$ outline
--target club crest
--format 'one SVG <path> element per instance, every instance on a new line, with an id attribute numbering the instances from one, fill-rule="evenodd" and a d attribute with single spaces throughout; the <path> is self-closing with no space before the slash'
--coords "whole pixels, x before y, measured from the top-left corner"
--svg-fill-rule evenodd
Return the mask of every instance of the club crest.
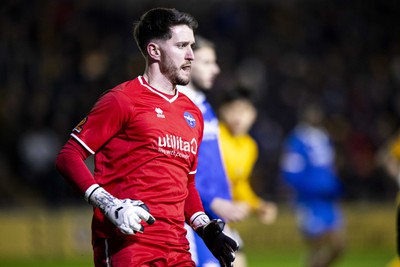
<path id="1" fill-rule="evenodd" d="M 188 112 L 185 112 L 184 115 L 184 117 L 186 121 L 191 128 L 194 128 L 196 125 L 196 121 L 192 114 Z"/>

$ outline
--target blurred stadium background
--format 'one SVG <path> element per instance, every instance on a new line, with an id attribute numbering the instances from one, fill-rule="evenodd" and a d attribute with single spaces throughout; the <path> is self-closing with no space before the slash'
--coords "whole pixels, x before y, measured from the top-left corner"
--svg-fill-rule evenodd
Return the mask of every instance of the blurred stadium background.
<path id="1" fill-rule="evenodd" d="M 400 119 L 400 1 L 322 0 L 206 0 L 202 1 L 92 0 L 38 0 L 34 1 L 4 0 L 0 3 L 0 258 L 0 266 L 19 266 L 15 259 L 25 266 L 55 266 L 86 266 L 91 265 L 90 234 L 90 207 L 66 185 L 54 168 L 54 159 L 63 143 L 67 140 L 70 130 L 79 122 L 102 92 L 141 73 L 145 64 L 134 43 L 131 32 L 132 24 L 144 11 L 156 6 L 173 7 L 193 14 L 200 22 L 199 33 L 216 42 L 222 72 L 211 95 L 216 106 L 223 92 L 239 84 L 254 91 L 258 100 L 259 118 L 252 132 L 260 147 L 260 156 L 252 182 L 258 193 L 266 199 L 277 201 L 281 208 L 278 220 L 273 226 L 261 226 L 251 219 L 237 226 L 243 231 L 251 266 L 299 266 L 302 258 L 302 245 L 288 204 L 291 193 L 282 183 L 277 172 L 281 142 L 296 121 L 296 110 L 310 97 L 317 98 L 328 111 L 328 124 L 337 149 L 339 171 L 345 187 L 343 203 L 347 218 L 348 248 L 346 255 L 337 266 L 384 266 L 395 254 L 394 214 L 397 185 L 376 162 L 377 151 L 398 131 Z"/>

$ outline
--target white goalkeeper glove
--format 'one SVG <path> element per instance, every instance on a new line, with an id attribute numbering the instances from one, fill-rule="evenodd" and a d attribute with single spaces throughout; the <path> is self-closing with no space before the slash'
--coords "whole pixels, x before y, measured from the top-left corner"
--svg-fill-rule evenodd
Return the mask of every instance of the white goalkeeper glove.
<path id="1" fill-rule="evenodd" d="M 155 218 L 149 213 L 149 209 L 142 201 L 138 200 L 124 199 L 122 200 L 114 197 L 103 188 L 96 184 L 88 188 L 85 193 L 85 198 L 88 203 L 93 205 L 101 210 L 110 221 L 119 228 L 121 232 L 128 235 L 132 235 L 138 232 L 142 233 L 144 231 L 144 227 L 141 223 L 142 220 L 150 225 L 155 222 Z"/>
<path id="2" fill-rule="evenodd" d="M 210 221 L 207 215 L 202 212 L 198 212 L 192 216 L 190 222 L 192 227 L 200 237 L 201 237 L 208 248 L 217 259 L 222 267 L 232 267 L 235 259 L 235 253 L 239 250 L 239 245 L 237 241 L 233 238 L 228 235 L 223 231 L 225 224 L 221 219 L 215 219 Z"/>

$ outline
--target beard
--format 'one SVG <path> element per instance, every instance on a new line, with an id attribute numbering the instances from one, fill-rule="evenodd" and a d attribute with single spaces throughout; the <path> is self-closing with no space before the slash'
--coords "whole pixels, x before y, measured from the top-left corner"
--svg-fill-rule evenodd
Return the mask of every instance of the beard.
<path id="1" fill-rule="evenodd" d="M 169 79 L 172 84 L 177 85 L 187 85 L 190 81 L 190 77 L 186 77 L 182 75 L 180 75 L 180 68 L 176 67 L 174 63 L 170 57 L 164 53 L 162 53 L 161 57 L 160 66 L 160 70 L 163 75 Z"/>

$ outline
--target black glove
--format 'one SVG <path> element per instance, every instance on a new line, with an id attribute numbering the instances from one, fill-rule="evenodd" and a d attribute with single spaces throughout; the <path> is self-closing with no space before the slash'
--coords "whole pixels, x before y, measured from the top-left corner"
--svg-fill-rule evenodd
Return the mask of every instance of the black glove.
<path id="1" fill-rule="evenodd" d="M 208 248 L 212 253 L 219 261 L 222 267 L 232 267 L 235 259 L 235 253 L 239 249 L 239 245 L 237 241 L 232 238 L 224 233 L 223 231 L 225 224 L 222 220 L 218 219 L 214 219 L 207 224 L 202 227 L 199 227 L 196 231 L 198 235 L 202 238 Z"/>

